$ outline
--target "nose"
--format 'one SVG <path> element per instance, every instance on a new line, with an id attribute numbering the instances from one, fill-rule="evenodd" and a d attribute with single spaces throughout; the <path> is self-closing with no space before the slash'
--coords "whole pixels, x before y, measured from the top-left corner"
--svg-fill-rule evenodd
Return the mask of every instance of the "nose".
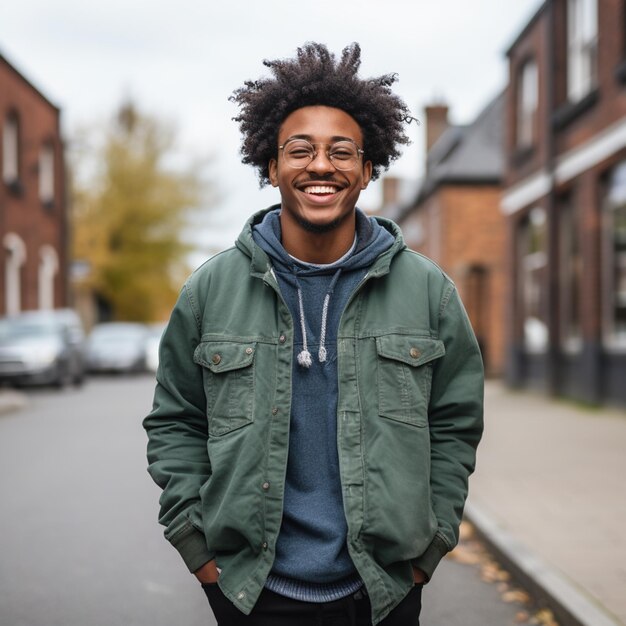
<path id="1" fill-rule="evenodd" d="M 336 169 L 329 158 L 326 150 L 320 147 L 316 152 L 314 157 L 305 170 L 315 173 L 322 174 L 335 171 Z"/>

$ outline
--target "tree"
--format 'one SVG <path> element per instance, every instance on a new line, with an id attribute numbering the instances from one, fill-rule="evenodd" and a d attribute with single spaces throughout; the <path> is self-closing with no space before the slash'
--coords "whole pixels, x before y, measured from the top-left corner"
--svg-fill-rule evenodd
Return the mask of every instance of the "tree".
<path id="1" fill-rule="evenodd" d="M 86 156 L 84 149 L 78 152 L 74 169 L 77 176 L 73 188 L 73 257 L 89 267 L 86 281 L 94 296 L 108 305 L 115 320 L 151 321 L 164 318 L 176 299 L 183 277 L 189 272 L 185 259 L 194 247 L 184 241 L 184 231 L 193 212 L 199 209 L 205 189 L 197 166 L 188 167 L 182 171 L 166 164 L 174 155 L 174 135 L 164 122 L 139 112 L 131 102 L 121 107 L 99 146 Z M 92 163 L 91 171 L 85 173 L 86 163 Z"/>

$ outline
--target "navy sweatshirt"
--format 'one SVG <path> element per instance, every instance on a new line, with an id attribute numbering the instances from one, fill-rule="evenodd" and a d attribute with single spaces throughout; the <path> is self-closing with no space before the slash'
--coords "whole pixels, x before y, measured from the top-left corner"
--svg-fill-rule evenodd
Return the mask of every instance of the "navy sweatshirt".
<path id="1" fill-rule="evenodd" d="M 283 520 L 276 546 L 276 559 L 266 586 L 276 593 L 308 602 L 326 602 L 349 594 L 362 586 L 346 546 L 347 526 L 342 501 L 337 444 L 337 396 L 338 392 L 336 339 L 340 317 L 349 299 L 375 259 L 393 244 L 393 236 L 376 222 L 357 209 L 357 225 L 355 243 L 350 251 L 335 263 L 319 266 L 301 262 L 288 255 L 281 243 L 279 209 L 267 214 L 253 232 L 254 241 L 269 255 L 282 295 L 292 314 L 295 329 L 289 452 L 285 489 Z M 301 328 L 302 319 L 305 327 L 307 348 L 311 355 L 311 363 L 308 368 L 298 362 L 297 355 L 302 352 L 304 344 Z M 330 287 L 325 334 L 322 330 L 323 306 Z M 326 360 L 321 362 L 318 353 L 321 340 L 326 347 Z M 300 290 L 302 306 L 298 303 Z"/>

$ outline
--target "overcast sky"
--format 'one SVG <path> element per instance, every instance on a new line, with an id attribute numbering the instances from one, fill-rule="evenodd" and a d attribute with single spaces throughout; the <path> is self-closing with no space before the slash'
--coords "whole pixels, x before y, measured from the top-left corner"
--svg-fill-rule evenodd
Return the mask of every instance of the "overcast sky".
<path id="1" fill-rule="evenodd" d="M 246 80 L 266 74 L 261 59 L 291 57 L 298 46 L 307 41 L 325 42 L 337 55 L 346 44 L 356 40 L 362 47 L 361 76 L 368 77 L 396 71 L 400 77 L 395 89 L 421 119 L 425 103 L 442 99 L 449 105 L 453 123 L 468 123 L 504 86 L 507 79 L 506 50 L 543 0 L 320 0 L 304 3 L 287 0 L 244 1 L 142 0 L 23 0 L 3 2 L 0 8 L 0 51 L 55 104 L 62 108 L 64 137 L 70 140 L 78 127 L 108 118 L 124 98 L 133 97 L 140 108 L 175 123 L 181 146 L 195 155 L 214 155 L 213 177 L 222 200 L 211 211 L 211 229 L 202 233 L 202 241 L 209 246 L 228 246 L 237 235 L 247 214 L 279 200 L 274 189 L 259 190 L 255 171 L 239 163 L 239 136 L 237 126 L 231 119 L 237 112 L 227 97 Z M 390 169 L 390 174 L 415 179 L 421 174 L 425 125 L 410 127 L 413 143 Z M 379 183 L 374 183 L 362 197 L 361 206 L 375 207 L 380 199 Z"/>

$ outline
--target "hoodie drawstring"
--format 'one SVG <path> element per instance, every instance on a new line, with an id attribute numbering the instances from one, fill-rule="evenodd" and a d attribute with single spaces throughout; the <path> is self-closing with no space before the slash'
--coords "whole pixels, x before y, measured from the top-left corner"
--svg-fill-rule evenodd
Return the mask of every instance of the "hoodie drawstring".
<path id="1" fill-rule="evenodd" d="M 323 305 L 321 325 L 320 336 L 320 345 L 318 353 L 318 359 L 320 363 L 326 362 L 327 352 L 325 345 L 326 337 L 326 330 L 327 318 L 330 300 L 330 298 L 333 292 L 342 270 L 339 268 L 333 277 L 329 286 L 329 288 L 325 296 Z"/>
<path id="2" fill-rule="evenodd" d="M 308 348 L 307 341 L 306 326 L 304 314 L 303 301 L 301 288 L 300 288 L 299 283 L 297 289 L 300 321 L 303 344 L 303 349 L 297 356 L 297 360 L 300 365 L 306 368 L 310 367 L 312 363 L 312 358 Z"/>
<path id="3" fill-rule="evenodd" d="M 332 279 L 324 299 L 320 332 L 320 338 L 318 354 L 318 360 L 321 364 L 327 360 L 327 351 L 325 346 L 327 321 L 330 299 L 343 269 L 339 268 Z M 302 367 L 309 368 L 312 363 L 312 356 L 308 349 L 308 344 L 306 330 L 306 325 L 303 302 L 302 291 L 298 282 L 297 284 L 297 290 L 300 321 L 303 345 L 303 349 L 297 356 L 297 361 Z"/>

